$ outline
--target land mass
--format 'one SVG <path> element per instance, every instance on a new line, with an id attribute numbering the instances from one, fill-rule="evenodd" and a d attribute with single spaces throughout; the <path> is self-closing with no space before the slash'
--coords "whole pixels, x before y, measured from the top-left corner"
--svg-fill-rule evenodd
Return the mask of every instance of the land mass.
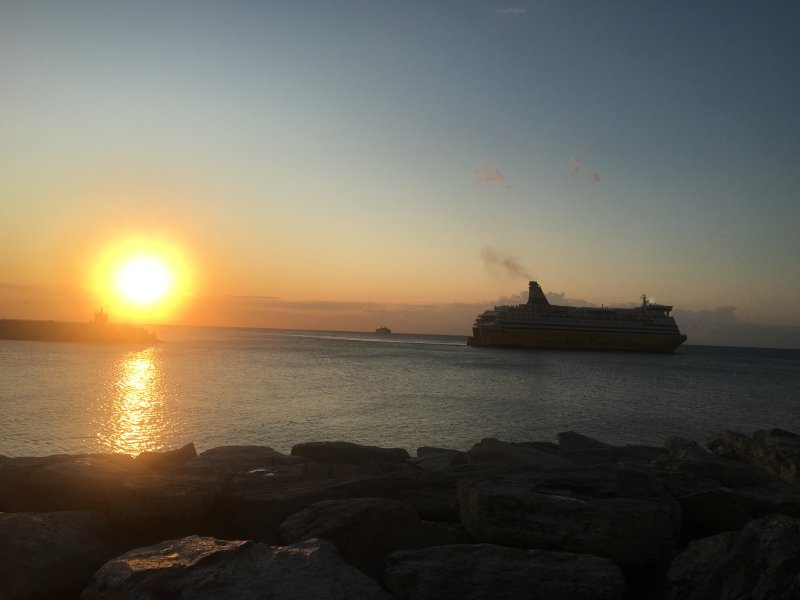
<path id="1" fill-rule="evenodd" d="M 155 335 L 141 327 L 128 324 L 122 324 L 102 322 L 66 322 L 30 320 L 0 319 L 0 339 L 35 341 L 79 342 L 102 343 L 136 343 L 151 344 L 159 341 Z"/>
<path id="2" fill-rule="evenodd" d="M 751 435 L 723 431 L 704 447 L 686 438 L 670 437 L 662 447 L 610 445 L 574 432 L 559 433 L 557 442 L 510 443 L 486 437 L 467 451 L 424 447 L 413 458 L 405 449 L 373 447 L 344 442 L 298 443 L 287 456 L 266 446 L 223 446 L 197 454 L 193 444 L 165 452 L 146 452 L 136 457 L 120 454 L 59 455 L 44 457 L 0 457 L 0 588 L 12 598 L 79 598 L 83 600 L 164 597 L 266 599 L 480 599 L 621 600 L 647 598 L 670 600 L 770 599 L 798 597 L 797 558 L 800 554 L 800 435 L 774 428 Z"/>

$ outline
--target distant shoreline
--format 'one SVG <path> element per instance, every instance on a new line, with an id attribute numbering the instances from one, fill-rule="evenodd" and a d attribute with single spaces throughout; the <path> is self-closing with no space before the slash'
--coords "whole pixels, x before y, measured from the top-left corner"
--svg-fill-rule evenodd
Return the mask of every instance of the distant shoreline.
<path id="1" fill-rule="evenodd" d="M 128 324 L 115 324 L 92 322 L 68 322 L 4 319 L 0 319 L 0 339 L 23 341 L 46 341 L 100 343 L 125 343 L 152 344 L 160 341 L 154 334 L 141 327 Z"/>

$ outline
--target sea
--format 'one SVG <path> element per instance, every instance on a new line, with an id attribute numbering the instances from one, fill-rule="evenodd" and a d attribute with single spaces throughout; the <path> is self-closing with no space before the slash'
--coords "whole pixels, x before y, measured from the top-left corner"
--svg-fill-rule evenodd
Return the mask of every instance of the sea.
<path id="1" fill-rule="evenodd" d="M 171 449 L 193 442 L 198 452 L 222 445 L 263 445 L 285 453 L 300 442 L 341 440 L 370 445 L 405 448 L 413 455 L 420 445 L 466 450 L 487 436 L 507 441 L 556 441 L 558 432 L 573 430 L 609 443 L 661 445 L 668 436 L 682 436 L 703 443 L 722 429 L 746 432 L 776 427 L 800 433 L 800 350 L 717 347 L 684 345 L 671 355 L 604 352 L 535 351 L 468 347 L 464 337 L 428 335 L 214 328 L 152 327 L 162 342 L 151 346 L 12 341 L 0 340 L 0 454 L 8 456 L 41 456 L 62 453 L 120 452 L 135 455 L 145 451 Z"/>

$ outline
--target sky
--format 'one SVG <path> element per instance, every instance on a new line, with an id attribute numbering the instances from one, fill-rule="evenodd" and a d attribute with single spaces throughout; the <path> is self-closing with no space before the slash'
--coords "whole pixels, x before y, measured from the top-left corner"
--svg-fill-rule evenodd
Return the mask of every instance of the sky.
<path id="1" fill-rule="evenodd" d="M 525 292 L 529 278 L 538 280 L 553 300 L 624 306 L 643 295 L 674 306 L 704 343 L 800 345 L 800 2 L 597 0 L 274 1 L 41 1 L 0 2 L 0 317 L 85 320 L 100 306 L 107 306 L 112 318 L 194 324 L 349 330 L 369 330 L 386 323 L 396 331 L 468 334 L 476 313 Z M 162 249 L 181 268 L 180 301 L 161 315 L 137 315 L 117 311 L 101 280 L 119 249 L 139 243 Z"/>

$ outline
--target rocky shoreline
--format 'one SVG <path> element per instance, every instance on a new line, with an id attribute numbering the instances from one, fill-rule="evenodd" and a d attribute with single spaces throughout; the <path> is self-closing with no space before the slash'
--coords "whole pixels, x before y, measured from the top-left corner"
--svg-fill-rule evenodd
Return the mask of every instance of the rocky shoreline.
<path id="1" fill-rule="evenodd" d="M 288 456 L 265 446 L 224 446 L 197 454 L 192 444 L 170 451 L 138 455 L 98 454 L 0 458 L 0 588 L 7 599 L 138 599 L 142 598 L 243 599 L 584 599 L 781 599 L 800 598 L 800 435 L 774 428 L 749 435 L 723 431 L 704 447 L 686 438 L 669 438 L 663 447 L 613 446 L 574 432 L 559 433 L 557 442 L 509 443 L 486 438 L 466 451 L 421 447 L 414 458 L 404 449 L 369 447 L 343 442 L 314 442 L 295 445 Z"/>

